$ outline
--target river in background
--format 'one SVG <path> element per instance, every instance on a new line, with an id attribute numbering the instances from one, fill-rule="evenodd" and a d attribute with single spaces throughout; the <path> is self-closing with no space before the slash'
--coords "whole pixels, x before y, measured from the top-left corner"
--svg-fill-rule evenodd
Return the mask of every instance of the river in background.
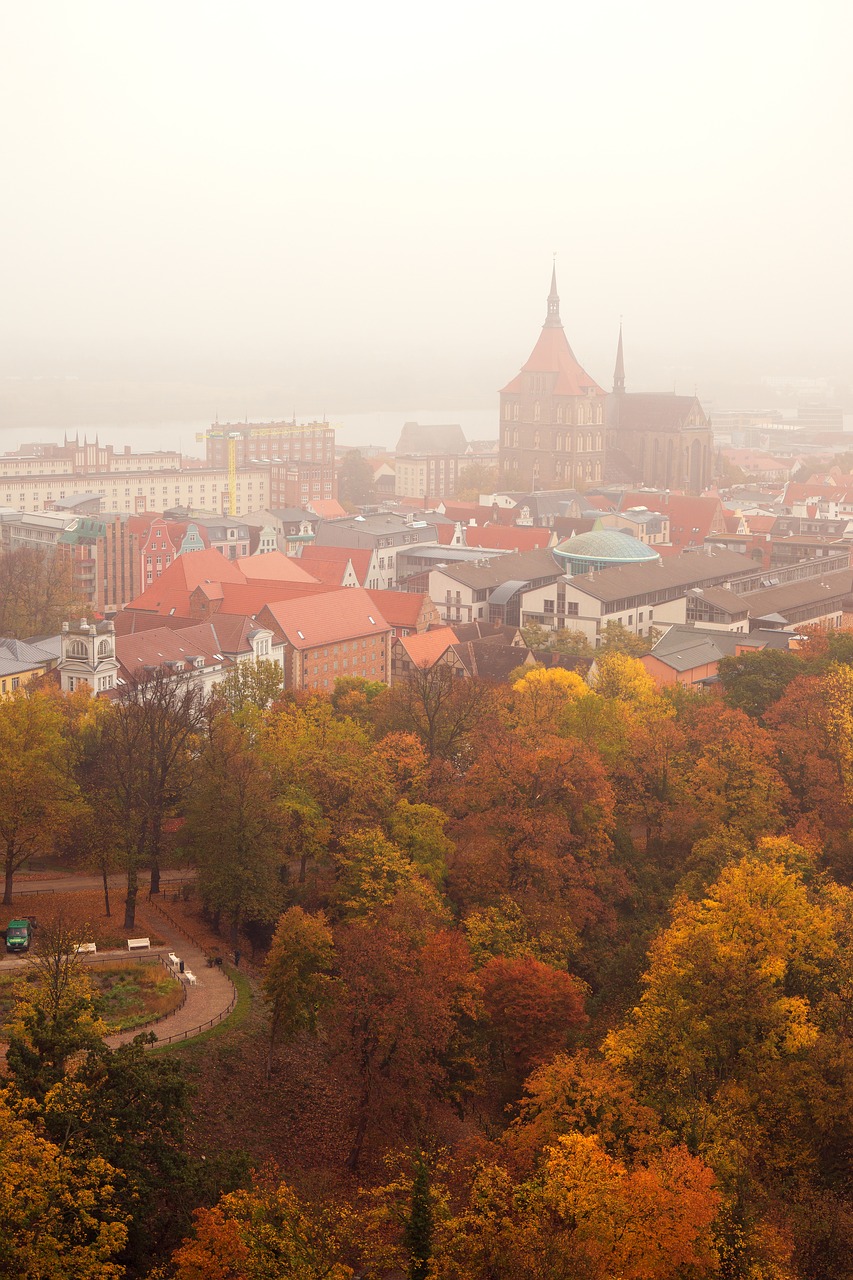
<path id="1" fill-rule="evenodd" d="M 329 420 L 337 429 L 336 440 L 345 445 L 374 445 L 393 452 L 404 422 L 411 421 L 431 425 L 459 423 L 469 440 L 497 439 L 497 409 L 491 408 L 479 410 L 440 411 L 425 409 L 330 416 Z M 211 425 L 205 420 L 188 421 L 184 420 L 140 423 L 113 427 L 103 425 L 75 428 L 67 434 L 95 439 L 118 448 L 128 445 L 135 451 L 154 450 L 177 450 L 188 456 L 204 457 L 204 444 L 195 438 Z M 22 445 L 38 442 L 61 443 L 68 429 L 30 426 L 0 428 L 0 453 L 16 450 Z"/>

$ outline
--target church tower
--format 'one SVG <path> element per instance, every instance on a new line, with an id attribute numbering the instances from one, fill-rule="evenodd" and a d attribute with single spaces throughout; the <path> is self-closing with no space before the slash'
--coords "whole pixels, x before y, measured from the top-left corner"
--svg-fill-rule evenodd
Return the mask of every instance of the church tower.
<path id="1" fill-rule="evenodd" d="M 568 342 L 560 316 L 560 303 L 554 266 L 548 298 L 546 318 L 533 351 L 517 376 L 500 391 L 500 482 L 505 488 L 526 493 L 559 488 L 581 488 L 602 479 L 605 447 L 604 430 L 605 392 L 579 364 Z"/>

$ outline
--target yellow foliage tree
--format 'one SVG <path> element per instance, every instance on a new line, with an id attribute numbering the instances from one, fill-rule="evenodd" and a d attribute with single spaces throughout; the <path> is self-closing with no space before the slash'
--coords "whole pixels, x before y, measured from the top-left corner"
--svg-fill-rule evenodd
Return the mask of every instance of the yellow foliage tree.
<path id="1" fill-rule="evenodd" d="M 0 1181 L 0 1275 L 38 1278 L 42 1280 L 66 1280 L 70 1275 L 80 1280 L 118 1280 L 125 1272 L 115 1261 L 127 1238 L 127 1230 L 116 1194 L 117 1171 L 101 1158 L 73 1162 L 10 1104 L 8 1093 L 0 1093 L 0 1162 L 3 1172 Z"/>
<path id="2" fill-rule="evenodd" d="M 602 697 L 616 699 L 633 704 L 649 703 L 657 697 L 656 686 L 640 660 L 623 653 L 612 651 L 598 656 L 595 663 L 595 672 L 592 681 L 595 691 Z"/>

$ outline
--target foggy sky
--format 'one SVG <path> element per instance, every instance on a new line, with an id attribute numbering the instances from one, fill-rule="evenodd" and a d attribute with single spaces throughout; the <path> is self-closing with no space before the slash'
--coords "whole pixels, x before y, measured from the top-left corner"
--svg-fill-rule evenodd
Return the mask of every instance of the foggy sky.
<path id="1" fill-rule="evenodd" d="M 243 400 L 264 416 L 410 404 L 488 405 L 529 354 L 544 316 L 553 251 L 568 340 L 593 377 L 609 387 L 620 315 L 624 317 L 628 388 L 725 385 L 780 372 L 853 381 L 851 209 L 851 7 L 846 0 L 725 0 L 710 7 L 669 0 L 556 0 L 546 3 L 340 3 L 58 0 L 20 6 L 6 0 L 0 9 L 0 66 L 3 277 L 0 283 L 0 376 L 70 375 L 193 388 L 193 406 L 242 416 Z"/>

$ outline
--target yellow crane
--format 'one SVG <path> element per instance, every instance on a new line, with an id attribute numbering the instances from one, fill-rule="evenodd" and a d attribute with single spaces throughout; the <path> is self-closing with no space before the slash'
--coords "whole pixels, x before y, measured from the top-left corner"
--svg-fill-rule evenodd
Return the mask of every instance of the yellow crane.
<path id="1" fill-rule="evenodd" d="M 246 437 L 286 437 L 310 433 L 320 428 L 327 428 L 330 424 L 316 422 L 301 424 L 293 423 L 265 426 L 252 426 L 247 431 L 243 428 L 230 432 L 226 426 L 214 425 L 205 432 L 197 435 L 197 440 L 222 440 L 224 435 L 227 442 L 228 514 L 233 517 L 237 515 L 237 441 Z"/>

